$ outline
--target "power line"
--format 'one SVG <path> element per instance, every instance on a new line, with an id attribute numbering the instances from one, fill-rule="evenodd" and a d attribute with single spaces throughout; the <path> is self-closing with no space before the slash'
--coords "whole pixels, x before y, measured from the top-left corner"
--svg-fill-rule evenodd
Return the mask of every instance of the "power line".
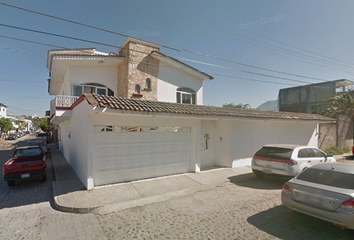
<path id="1" fill-rule="evenodd" d="M 35 44 L 47 46 L 59 48 L 65 48 L 60 46 L 49 44 L 48 44 L 40 42 L 33 41 L 21 39 L 19 38 L 11 37 L 3 35 L 0 35 L 0 37 L 5 38 L 11 39 L 14 40 L 26 42 Z"/>
<path id="2" fill-rule="evenodd" d="M 315 65 L 327 68 L 330 68 L 339 71 L 344 71 L 339 68 L 331 67 L 328 66 L 333 66 L 328 63 L 321 61 L 310 59 L 308 60 L 321 63 L 321 64 L 317 64 L 312 62 L 305 61 L 301 59 L 293 58 L 279 54 L 272 52 L 266 51 L 262 49 L 256 48 L 246 44 L 240 44 L 243 45 L 252 49 L 254 49 L 268 53 L 278 56 L 302 62 L 309 64 Z M 165 16 L 160 12 L 162 11 L 153 11 L 154 15 L 156 14 L 169 19 L 170 20 L 174 22 L 176 21 L 176 19 L 171 19 L 170 16 Z M 119 2 L 127 5 L 127 4 L 135 8 L 139 8 L 145 11 L 147 9 L 136 5 L 134 4 L 121 2 Z M 115 6 L 95 0 L 90 0 L 105 5 L 111 8 L 115 8 Z M 273 48 L 267 47 L 260 45 L 263 44 L 263 45 L 266 43 L 257 43 L 255 44 L 267 49 L 273 49 L 274 51 L 274 46 Z M 240 41 L 247 42 L 247 41 L 238 37 L 234 38 Z M 276 50 L 286 54 L 295 55 L 288 52 L 280 51 L 282 50 Z M 351 72 L 345 72 L 352 75 L 354 74 Z M 220 32 L 219 29 L 215 29 L 215 31 Z M 151 8 L 148 8 L 149 11 L 152 12 Z M 234 35 L 237 33 L 230 32 Z M 195 27 L 195 26 L 189 24 L 190 26 Z M 179 22 L 181 22 L 178 18 L 177 20 Z M 134 12 L 134 14 L 139 14 L 135 12 Z M 296 56 L 294 57 L 300 57 L 298 56 L 294 55 Z M 165 23 L 167 22 L 163 22 L 161 23 Z M 307 58 L 305 57 L 305 59 L 309 59 Z M 320 65 L 322 64 L 326 64 L 324 65 Z M 349 67 L 345 67 L 343 68 L 347 68 Z M 117 0 L 113 0 L 116 1 L 117 3 Z M 192 33 L 196 34 L 195 32 Z M 256 43 L 253 43 L 250 44 L 254 44 Z M 290 50 L 285 50 L 288 51 Z"/>
<path id="3" fill-rule="evenodd" d="M 80 41 L 88 43 L 93 43 L 99 45 L 111 47 L 121 49 L 127 49 L 129 48 L 117 46 L 99 42 L 72 37 L 58 34 L 47 32 L 31 29 L 15 26 L 11 25 L 3 24 L 0 23 L 0 26 L 17 29 L 20 30 L 38 33 L 42 34 L 47 35 L 64 38 L 73 40 Z M 146 52 L 135 50 L 130 49 L 132 51 L 146 54 Z M 65 48 L 63 49 L 67 49 L 69 48 Z M 59 47 L 62 48 L 64 47 Z M 38 42 L 37 43 L 38 45 Z"/>
<path id="4" fill-rule="evenodd" d="M 256 35 L 261 37 L 275 42 L 278 43 L 291 47 L 296 49 L 310 53 L 324 57 L 330 59 L 335 60 L 335 61 L 343 63 L 347 65 L 353 65 L 351 64 L 346 62 L 329 56 L 322 54 L 318 53 L 302 48 L 286 43 L 282 41 L 277 40 L 269 37 L 267 37 L 258 33 L 255 33 L 251 31 L 245 29 L 244 31 L 248 32 L 246 33 L 252 33 L 250 34 Z"/>
<path id="5" fill-rule="evenodd" d="M 17 80 L 2 79 L 0 79 L 0 81 L 11 82 L 21 82 L 32 83 L 39 82 L 43 83 L 43 81 L 31 81 Z"/>
<path id="6" fill-rule="evenodd" d="M 105 46 L 117 48 L 119 48 L 121 47 L 113 45 L 102 43 L 97 42 L 83 39 L 57 34 L 46 32 L 41 31 L 32 29 L 24 28 L 11 25 L 3 24 L 0 23 L 0 26 L 17 29 L 25 31 L 33 32 L 48 35 L 53 36 L 70 39 L 72 40 L 81 41 L 83 42 L 92 43 Z"/>
<path id="7" fill-rule="evenodd" d="M 271 83 L 287 85 L 296 86 L 293 84 L 283 83 L 268 81 L 258 80 L 252 79 L 236 76 L 224 75 L 220 74 L 216 74 L 216 75 L 221 76 L 225 76 L 234 78 L 239 79 L 254 81 L 260 82 Z M 308 82 L 292 79 L 278 77 L 276 76 L 259 74 L 254 72 L 245 72 L 251 74 L 263 76 L 280 79 L 283 80 L 295 82 L 300 83 L 314 84 L 312 82 Z M 179 69 L 183 70 L 185 68 L 181 67 L 176 67 L 165 65 L 164 65 L 160 63 L 159 67 L 167 67 L 172 68 Z M 154 66 L 154 65 L 147 63 L 139 62 L 130 60 L 129 62 L 137 64 L 137 63 L 150 66 Z M 208 74 L 210 74 L 209 72 Z"/>
<path id="8" fill-rule="evenodd" d="M 285 51 L 299 55 L 307 56 L 307 57 L 316 59 L 323 62 L 324 61 L 328 61 L 317 57 L 315 57 L 301 53 L 297 52 L 274 45 L 267 43 L 265 43 L 256 39 L 241 35 L 232 31 L 227 30 L 223 30 L 233 35 L 238 36 L 237 40 L 245 41 L 247 41 L 243 39 L 239 39 L 239 37 L 245 38 L 250 40 L 261 44 L 270 46 L 272 47 L 271 49 L 277 48 Z M 349 64 L 343 61 L 338 60 L 327 56 L 310 51 L 295 47 L 293 48 L 295 48 L 317 55 L 335 60 L 335 61 L 342 62 L 342 64 L 336 63 L 332 62 L 334 61 L 329 61 L 330 62 L 333 64 L 339 65 L 343 67 L 345 65 L 346 68 L 353 68 L 352 64 Z M 172 4 L 169 1 L 168 5 L 172 6 L 173 8 L 177 8 L 185 12 L 193 14 L 193 16 L 198 16 L 194 13 L 185 9 Z M 207 20 L 217 24 L 223 27 L 227 28 L 227 26 L 225 25 L 199 15 L 199 17 L 203 18 Z M 287 44 L 283 43 L 283 44 L 293 47 L 289 44 Z M 282 42 L 271 39 L 272 40 L 281 43 Z M 213 29 L 217 31 L 219 32 L 219 29 Z M 199 24 L 204 25 L 204 24 L 199 22 Z"/>
<path id="9" fill-rule="evenodd" d="M 9 50 L 15 52 L 21 53 L 23 54 L 35 56 L 40 57 L 46 57 L 43 55 L 41 55 L 33 53 L 27 52 L 20 50 L 6 47 L 2 46 L 0 46 L 1 49 L 4 49 Z"/>
<path id="10" fill-rule="evenodd" d="M 237 71 L 251 74 L 256 75 L 274 78 L 290 81 L 301 83 L 312 83 L 310 82 L 309 82 L 298 80 L 291 79 L 272 75 L 268 75 L 244 70 L 240 70 L 233 68 L 226 67 L 224 66 L 216 65 L 204 62 L 196 61 L 189 59 L 181 58 L 184 60 L 206 65 L 221 68 Z M 327 80 L 310 77 L 308 77 L 301 75 L 294 74 L 283 72 L 277 71 L 263 68 L 237 62 L 230 60 L 219 58 L 209 55 L 204 55 L 206 56 L 224 60 L 229 62 L 234 63 L 245 66 L 273 72 L 285 74 L 297 77 L 306 78 L 316 80 L 325 81 Z M 33 42 L 34 44 L 45 45 L 50 45 L 45 43 L 37 42 Z M 15 39 L 19 41 L 23 41 L 27 42 L 27 41 L 27 40 L 17 38 Z M 64 49 L 68 49 L 68 48 L 60 46 L 56 46 Z M 161 64 L 162 66 L 176 68 L 171 66 L 163 65 Z M 28 42 L 32 42 L 33 41 L 28 41 Z M 185 51 L 189 51 L 191 50 L 187 50 Z M 131 50 L 134 51 L 136 50 Z M 178 68 L 181 69 L 183 68 Z"/>
<path id="11" fill-rule="evenodd" d="M 10 7 L 25 11 L 53 18 L 64 21 L 80 25 L 93 28 L 99 30 L 124 36 L 129 36 L 127 35 L 118 33 L 108 30 L 100 28 L 99 28 L 85 24 L 62 18 L 47 14 L 42 13 L 27 9 L 19 7 L 5 3 L 0 2 L 0 4 Z M 38 33 L 47 34 L 60 37 L 63 37 L 75 40 L 84 40 L 82 39 L 76 38 L 72 38 L 68 36 L 66 36 L 55 34 L 49 33 L 45 33 L 41 31 L 34 30 L 30 30 L 30 31 L 34 31 Z M 118 46 L 108 45 L 110 44 L 104 44 L 86 40 L 87 41 L 91 43 L 100 44 L 106 46 L 114 47 L 119 48 Z M 16 27 L 19 29 L 28 31 L 29 29 L 20 28 Z M 176 50 L 181 51 L 178 49 L 174 48 L 174 50 Z M 281 73 L 279 70 L 278 73 Z M 293 76 L 295 76 L 294 73 Z M 13 27 L 15 26 L 10 26 Z M 310 78 L 313 79 L 315 78 Z"/>
<path id="12" fill-rule="evenodd" d="M 262 80 L 258 80 L 246 78 L 240 77 L 229 75 L 214 73 L 209 72 L 208 74 L 230 78 L 243 80 L 259 82 L 266 83 L 268 83 L 282 85 L 297 86 L 293 84 L 282 83 L 269 81 Z"/>
<path id="13" fill-rule="evenodd" d="M 64 21 L 83 26 L 88 27 L 99 30 L 115 34 L 127 37 L 131 37 L 131 36 L 124 34 L 119 33 L 104 29 L 81 23 L 66 19 L 47 14 L 38 12 L 31 10 L 12 5 L 5 3 L 0 2 L 1 5 L 3 5 L 21 10 L 33 13 L 44 16 L 49 17 L 60 20 Z M 161 46 L 175 50 L 180 51 L 179 49 L 169 47 L 162 45 Z M 101 43 L 101 45 L 109 46 L 111 47 L 115 47 L 120 48 L 117 46 L 115 46 Z M 62 35 L 46 33 L 54 36 L 63 37 Z M 82 40 L 82 39 L 67 37 L 69 36 L 64 36 L 67 38 L 69 38 L 75 40 Z M 30 31 L 36 31 L 34 32 L 45 34 L 44 32 L 33 30 Z M 99 44 L 99 43 L 91 41 L 85 40 L 92 43 Z M 22 28 L 18 28 L 20 29 L 23 30 L 26 30 Z M 231 32 L 231 33 L 235 34 L 236 33 Z M 177 15 L 175 14 L 175 16 L 179 16 Z M 257 40 L 256 40 L 256 41 L 260 42 Z"/>
<path id="14" fill-rule="evenodd" d="M 230 60 L 227 60 L 228 62 L 244 66 L 262 70 L 272 72 L 288 75 L 297 77 L 304 78 L 321 81 L 328 81 L 328 80 L 305 76 L 296 74 L 288 73 L 280 71 L 259 67 L 253 65 L 245 64 Z M 202 64 L 205 64 L 211 66 L 219 67 L 228 69 L 232 70 L 233 68 L 224 67 L 217 65 L 212 64 L 208 64 L 204 62 L 201 62 L 189 59 L 183 58 L 175 57 L 173 58 L 180 59 L 186 61 Z M 216 59 L 221 60 L 223 59 L 221 58 L 215 57 Z M 203 56 L 208 56 L 213 57 L 210 55 L 206 55 L 206 54 Z M 189 51 L 191 50 L 187 50 L 185 51 Z M 195 53 L 197 53 L 196 51 Z"/>
<path id="15" fill-rule="evenodd" d="M 2 5 L 13 8 L 28 12 L 52 18 L 63 21 L 78 25 L 87 27 L 98 30 L 113 34 L 125 37 L 135 38 L 134 39 L 143 41 L 151 43 L 151 42 L 136 38 L 128 35 L 113 31 L 102 28 L 97 27 L 90 25 L 78 22 L 72 20 L 66 19 L 51 15 L 35 11 L 29 9 L 23 8 L 13 5 L 8 4 L 3 2 L 0 2 L 0 5 Z M 176 51 L 180 51 L 180 50 L 175 48 L 164 45 L 157 44 L 159 45 L 166 48 Z"/>
<path id="16" fill-rule="evenodd" d="M 20 110 L 25 111 L 31 111 L 31 112 L 35 111 L 39 111 L 46 110 L 44 108 L 38 109 L 34 109 L 32 110 L 20 108 L 8 105 L 6 106 L 11 108 Z"/>

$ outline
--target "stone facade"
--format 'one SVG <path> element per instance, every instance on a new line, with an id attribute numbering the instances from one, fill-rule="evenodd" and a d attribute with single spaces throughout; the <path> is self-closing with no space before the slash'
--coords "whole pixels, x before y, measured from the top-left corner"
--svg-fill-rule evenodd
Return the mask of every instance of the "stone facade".
<path id="1" fill-rule="evenodd" d="M 334 123 L 322 123 L 320 124 L 319 125 L 318 147 L 325 151 L 328 149 L 337 145 L 337 125 Z"/>
<path id="2" fill-rule="evenodd" d="M 157 101 L 157 80 L 159 72 L 159 61 L 151 57 L 151 51 L 159 51 L 159 48 L 157 48 L 133 42 L 129 42 L 119 51 L 119 55 L 126 58 L 118 67 L 118 97 L 136 98 L 146 100 L 150 100 Z M 140 85 L 140 94 L 136 94 L 136 85 Z M 148 78 L 150 81 L 150 88 L 146 88 L 146 81 Z"/>
<path id="3" fill-rule="evenodd" d="M 337 118 L 336 124 L 319 124 L 319 132 L 318 147 L 324 150 L 335 146 L 342 150 L 351 148 L 353 144 L 353 123 L 350 118 L 345 116 L 341 116 Z"/>

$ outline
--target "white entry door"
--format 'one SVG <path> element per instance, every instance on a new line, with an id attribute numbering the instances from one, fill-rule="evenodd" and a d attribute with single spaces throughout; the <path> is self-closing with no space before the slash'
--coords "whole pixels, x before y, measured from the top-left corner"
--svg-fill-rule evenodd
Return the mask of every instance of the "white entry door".
<path id="1" fill-rule="evenodd" d="M 165 127 L 113 126 L 95 126 L 95 137 L 93 155 L 94 182 L 95 186 L 112 183 L 115 183 L 174 174 L 189 172 L 191 171 L 191 131 L 190 127 Z"/>

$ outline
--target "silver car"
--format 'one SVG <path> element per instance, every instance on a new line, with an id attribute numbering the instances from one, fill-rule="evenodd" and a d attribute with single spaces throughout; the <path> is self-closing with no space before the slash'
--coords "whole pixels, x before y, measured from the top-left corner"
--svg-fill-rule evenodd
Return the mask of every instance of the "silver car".
<path id="1" fill-rule="evenodd" d="M 338 226 L 345 228 L 354 229 L 354 165 L 350 164 L 330 163 L 325 163 L 312 166 L 306 169 L 301 173 L 284 184 L 282 190 L 281 197 L 282 205 L 290 209 L 327 221 L 331 222 Z"/>

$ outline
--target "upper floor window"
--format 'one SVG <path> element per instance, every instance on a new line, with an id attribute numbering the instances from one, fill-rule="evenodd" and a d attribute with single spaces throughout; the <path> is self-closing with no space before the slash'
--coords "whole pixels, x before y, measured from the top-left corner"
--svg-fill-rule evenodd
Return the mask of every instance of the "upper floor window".
<path id="1" fill-rule="evenodd" d="M 136 94 L 140 94 L 141 89 L 140 85 L 136 84 L 138 85 L 135 85 L 135 92 Z"/>
<path id="2" fill-rule="evenodd" d="M 196 96 L 195 91 L 189 88 L 178 88 L 177 91 L 176 95 L 177 103 L 190 104 L 196 104 Z"/>
<path id="3" fill-rule="evenodd" d="M 85 84 L 81 84 L 79 85 L 73 84 L 72 95 L 75 96 L 80 96 L 84 93 L 96 93 L 100 95 L 103 95 L 114 96 L 114 92 L 110 89 L 103 85 L 95 83 L 89 83 Z"/>
<path id="4" fill-rule="evenodd" d="M 145 82 L 145 89 L 151 89 L 151 81 L 148 77 Z"/>

